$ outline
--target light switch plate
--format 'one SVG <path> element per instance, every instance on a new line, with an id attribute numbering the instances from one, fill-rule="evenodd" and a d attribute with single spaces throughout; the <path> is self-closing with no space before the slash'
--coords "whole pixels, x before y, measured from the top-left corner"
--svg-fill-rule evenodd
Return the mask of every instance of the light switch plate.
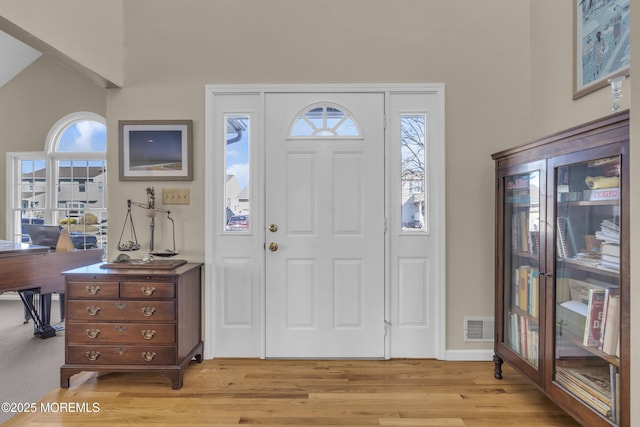
<path id="1" fill-rule="evenodd" d="M 163 204 L 168 205 L 190 205 L 190 190 L 187 188 L 164 188 L 162 192 L 162 200 Z"/>

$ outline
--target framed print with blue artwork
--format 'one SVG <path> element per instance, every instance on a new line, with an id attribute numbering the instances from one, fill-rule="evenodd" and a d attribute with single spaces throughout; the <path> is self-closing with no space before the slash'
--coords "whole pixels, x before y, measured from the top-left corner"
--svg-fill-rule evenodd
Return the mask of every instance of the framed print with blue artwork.
<path id="1" fill-rule="evenodd" d="M 607 85 L 607 80 L 612 77 L 629 75 L 630 55 L 629 16 L 630 0 L 574 0 L 574 24 L 575 28 L 574 37 L 574 100 Z"/>

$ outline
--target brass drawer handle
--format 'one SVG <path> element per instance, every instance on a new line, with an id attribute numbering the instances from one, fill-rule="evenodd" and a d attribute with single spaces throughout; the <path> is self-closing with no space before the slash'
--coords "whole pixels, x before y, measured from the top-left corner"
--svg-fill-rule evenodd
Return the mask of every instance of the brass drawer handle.
<path id="1" fill-rule="evenodd" d="M 149 286 L 145 286 L 141 288 L 141 292 L 146 296 L 151 296 L 156 290 L 156 288 L 154 287 Z"/>
<path id="2" fill-rule="evenodd" d="M 144 339 L 149 340 L 153 338 L 156 334 L 156 330 L 141 330 L 141 333 Z"/>
<path id="3" fill-rule="evenodd" d="M 142 358 L 147 362 L 151 362 L 155 358 L 156 354 L 155 352 L 143 352 L 142 354 Z"/>
<path id="4" fill-rule="evenodd" d="M 86 333 L 88 337 L 94 339 L 98 337 L 101 332 L 101 330 L 99 329 L 88 329 L 87 328 Z"/>
<path id="5" fill-rule="evenodd" d="M 127 308 L 127 304 L 125 303 L 117 302 L 119 303 L 115 303 L 115 307 L 119 310 L 123 310 Z"/>
<path id="6" fill-rule="evenodd" d="M 94 296 L 98 294 L 101 288 L 97 285 L 88 285 L 90 286 L 86 286 L 86 291 L 87 289 L 88 294 Z"/>
<path id="7" fill-rule="evenodd" d="M 98 351 L 91 350 L 91 351 L 86 352 L 86 356 L 90 361 L 94 361 L 98 359 L 100 357 L 101 353 Z"/>
<path id="8" fill-rule="evenodd" d="M 88 306 L 90 307 L 86 307 L 86 312 L 91 316 L 96 316 L 102 308 L 94 306 Z"/>
<path id="9" fill-rule="evenodd" d="M 144 316 L 146 317 L 150 317 L 156 312 L 156 308 L 154 307 L 142 307 L 141 310 Z"/>

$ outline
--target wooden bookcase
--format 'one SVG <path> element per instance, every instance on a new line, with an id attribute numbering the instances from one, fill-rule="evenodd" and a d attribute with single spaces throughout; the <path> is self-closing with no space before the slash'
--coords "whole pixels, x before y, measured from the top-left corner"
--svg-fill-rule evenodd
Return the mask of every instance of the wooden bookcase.
<path id="1" fill-rule="evenodd" d="M 528 144 L 492 154 L 496 167 L 496 213 L 495 378 L 502 378 L 502 363 L 506 362 L 531 380 L 556 403 L 584 426 L 630 426 L 629 369 L 629 207 L 629 113 L 624 111 L 567 130 Z"/>

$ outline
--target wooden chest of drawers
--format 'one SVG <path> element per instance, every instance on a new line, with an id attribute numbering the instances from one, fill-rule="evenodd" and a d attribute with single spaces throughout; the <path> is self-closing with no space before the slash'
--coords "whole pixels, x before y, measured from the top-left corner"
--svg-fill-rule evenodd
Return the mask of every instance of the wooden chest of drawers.
<path id="1" fill-rule="evenodd" d="M 65 363 L 60 370 L 61 388 L 68 388 L 70 377 L 82 371 L 102 371 L 117 372 L 140 371 L 161 373 L 171 379 L 173 389 L 182 388 L 184 368 L 194 358 L 201 363 L 203 348 L 201 337 L 201 264 L 189 263 L 170 270 L 148 268 L 106 269 L 97 264 L 64 272 L 66 299 Z"/>

